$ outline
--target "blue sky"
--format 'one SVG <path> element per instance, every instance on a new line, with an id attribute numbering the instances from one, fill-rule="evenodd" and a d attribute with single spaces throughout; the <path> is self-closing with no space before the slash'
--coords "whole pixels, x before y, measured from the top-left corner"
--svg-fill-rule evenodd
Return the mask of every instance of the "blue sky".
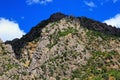
<path id="1" fill-rule="evenodd" d="M 105 22 L 114 26 L 120 27 L 120 0 L 0 0 L 0 39 L 1 37 L 3 41 L 10 40 L 11 40 L 16 37 L 18 37 L 18 38 L 30 31 L 31 28 L 36 25 L 42 20 L 49 18 L 50 15 L 56 12 L 61 12 L 65 14 L 77 16 L 84 16 L 103 22 Z M 13 28 L 12 26 L 13 24 Z M 15 33 L 12 33 L 13 32 Z"/>

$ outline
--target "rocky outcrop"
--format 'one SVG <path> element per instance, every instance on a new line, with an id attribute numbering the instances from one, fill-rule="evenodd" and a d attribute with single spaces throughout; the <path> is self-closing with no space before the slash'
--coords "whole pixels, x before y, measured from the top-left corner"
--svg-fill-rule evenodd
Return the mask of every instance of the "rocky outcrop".
<path id="1" fill-rule="evenodd" d="M 84 17 L 79 17 L 80 23 L 82 26 L 88 28 L 88 29 L 98 31 L 109 35 L 120 36 L 120 29 L 115 27 L 114 25 L 114 27 L 110 25 L 105 24 L 107 23 L 102 23 L 88 18 Z"/>
<path id="2" fill-rule="evenodd" d="M 104 73 L 106 74 L 110 74 L 109 71 L 109 69 L 118 70 L 119 72 L 119 67 L 120 65 L 118 61 L 120 59 L 119 57 L 116 61 L 116 56 L 119 56 L 120 54 L 119 50 L 120 48 L 120 38 L 114 38 L 106 35 L 102 33 L 96 32 L 83 28 L 79 22 L 79 19 L 71 17 L 66 17 L 57 22 L 48 24 L 45 28 L 43 28 L 41 32 L 41 36 L 39 44 L 35 52 L 31 61 L 31 63 L 28 69 L 33 76 L 37 79 L 41 78 L 49 80 L 49 79 L 53 78 L 57 80 L 58 78 L 61 79 L 80 79 L 84 80 L 85 79 L 89 79 L 89 77 L 94 77 L 90 79 L 95 79 L 97 73 L 93 74 L 95 73 L 91 72 L 93 71 L 97 68 L 99 72 L 99 70 L 103 71 L 103 67 L 104 68 L 108 71 Z M 87 77 L 86 78 L 82 78 L 81 74 L 82 74 Z M 112 43 L 113 40 L 115 40 L 115 42 L 113 42 L 115 45 L 110 44 L 108 43 Z M 103 73 L 99 73 L 97 74 L 101 75 L 99 77 L 103 75 L 104 71 Z M 86 72 L 89 68 L 90 72 Z M 109 75 L 107 79 L 111 77 Z M 104 76 L 103 78 L 100 78 L 105 80 Z M 116 64 L 114 64 L 110 63 L 112 62 Z M 90 75 L 94 75 L 95 76 L 90 76 Z M 89 60 L 91 61 L 93 62 L 89 62 Z M 85 75 L 89 75 L 88 77 Z M 98 65 L 102 64 L 101 65 L 101 66 Z M 95 66 L 93 65 L 96 64 Z M 100 63 L 99 61 L 100 59 Z"/>
<path id="3" fill-rule="evenodd" d="M 113 79 L 119 80 L 120 78 L 120 48 L 120 44 L 119 29 L 107 25 L 103 23 L 98 22 L 85 17 L 81 17 L 79 18 L 71 16 L 68 16 L 61 13 L 56 13 L 52 15 L 51 15 L 49 19 L 43 21 L 36 26 L 32 28 L 30 32 L 22 37 L 21 39 L 14 39 L 13 41 L 9 41 L 5 44 L 1 42 L 0 47 L 1 49 L 6 51 L 11 51 L 4 54 L 3 53 L 0 57 L 0 79 L 3 80 L 56 80 L 107 80 Z M 2 48 L 3 44 L 7 48 Z M 13 52 L 11 48 L 15 49 L 14 50 L 15 54 Z M 7 45 L 10 44 L 8 48 Z M 11 47 L 10 46 L 11 44 L 13 46 Z"/>
<path id="4" fill-rule="evenodd" d="M 37 38 L 41 36 L 41 31 L 44 27 L 50 23 L 58 21 L 63 18 L 68 18 L 70 17 L 72 19 L 77 19 L 75 18 L 79 19 L 79 21 L 80 25 L 88 29 L 97 31 L 110 35 L 116 36 L 120 36 L 120 29 L 118 28 L 112 27 L 111 25 L 107 25 L 107 24 L 96 21 L 85 17 L 76 17 L 65 15 L 59 12 L 57 13 L 55 13 L 50 16 L 50 18 L 39 23 L 37 26 L 33 27 L 29 33 L 25 35 L 20 39 L 14 39 L 16 40 L 6 42 L 6 44 L 11 44 L 13 48 L 17 58 L 21 58 L 21 54 L 19 53 L 21 53 L 20 49 L 24 47 L 26 44 L 27 43 L 32 41 L 36 39 L 40 40 Z"/>
<path id="5" fill-rule="evenodd" d="M 24 47 L 26 44 L 27 43 L 32 41 L 36 39 L 40 40 L 37 38 L 41 36 L 41 32 L 42 28 L 43 28 L 49 23 L 58 21 L 63 18 L 68 17 L 72 17 L 70 18 L 75 19 L 75 17 L 70 16 L 62 14 L 63 13 L 55 13 L 51 15 L 49 19 L 43 21 L 39 24 L 31 29 L 31 31 L 20 39 L 14 39 L 16 40 L 6 42 L 6 44 L 11 44 L 17 57 L 18 58 L 22 57 L 21 56 L 20 52 L 21 53 L 20 49 Z M 106 23 L 101 23 L 97 21 L 95 21 L 91 19 L 84 17 L 78 17 L 79 20 L 81 25 L 82 26 L 91 30 L 93 30 L 105 33 L 106 34 L 111 35 L 120 36 L 120 29 L 118 29 L 109 25 L 105 24 Z"/>
<path id="6" fill-rule="evenodd" d="M 41 35 L 41 29 L 45 27 L 47 24 L 52 22 L 57 21 L 67 16 L 63 14 L 58 12 L 59 13 L 56 13 L 50 16 L 50 18 L 46 20 L 44 20 L 36 26 L 32 28 L 30 32 L 22 37 L 21 39 L 15 39 L 12 41 L 8 41 L 4 43 L 12 45 L 13 48 L 16 55 L 16 58 L 19 58 L 17 59 L 21 58 L 21 53 L 20 55 L 21 51 L 20 52 L 21 48 L 23 48 L 27 43 L 32 41 L 35 40 L 40 40 L 38 39 Z"/>
<path id="7" fill-rule="evenodd" d="M 57 13 L 55 13 L 50 16 L 49 21 L 52 22 L 57 21 L 65 17 L 66 17 L 68 16 L 59 12 Z"/>

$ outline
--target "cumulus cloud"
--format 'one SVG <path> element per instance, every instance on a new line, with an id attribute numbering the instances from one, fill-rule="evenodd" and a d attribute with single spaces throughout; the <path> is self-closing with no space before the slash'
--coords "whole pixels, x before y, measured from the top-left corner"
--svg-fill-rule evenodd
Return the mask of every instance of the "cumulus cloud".
<path id="1" fill-rule="evenodd" d="M 119 0 L 113 0 L 113 3 L 115 3 Z"/>
<path id="2" fill-rule="evenodd" d="M 119 1 L 120 1 L 120 0 L 100 0 L 99 1 L 101 4 L 102 5 L 105 3 L 107 3 L 111 1 L 114 3 L 117 3 Z"/>
<path id="3" fill-rule="evenodd" d="M 10 40 L 11 40 L 15 38 L 19 38 L 23 36 L 21 35 L 25 35 L 25 32 L 19 28 L 19 27 L 18 23 L 15 22 L 4 18 L 0 18 L 0 37 L 3 41 Z"/>
<path id="4" fill-rule="evenodd" d="M 113 17 L 102 22 L 109 24 L 107 25 L 117 26 L 115 27 L 120 28 L 120 14 L 118 14 Z"/>
<path id="5" fill-rule="evenodd" d="M 54 0 L 28 0 L 25 2 L 29 5 L 36 4 L 46 4 L 53 1 Z"/>
<path id="6" fill-rule="evenodd" d="M 86 1 L 84 1 L 84 4 L 90 7 L 96 7 L 95 3 L 91 1 L 90 2 Z"/>

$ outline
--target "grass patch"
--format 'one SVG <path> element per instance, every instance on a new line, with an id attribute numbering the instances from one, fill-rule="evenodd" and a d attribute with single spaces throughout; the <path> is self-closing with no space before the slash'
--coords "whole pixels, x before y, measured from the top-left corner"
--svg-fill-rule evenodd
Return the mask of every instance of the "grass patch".
<path id="1" fill-rule="evenodd" d="M 72 72 L 72 79 L 78 78 L 82 80 L 109 80 L 111 77 L 115 79 L 116 80 L 120 80 L 120 71 L 119 67 L 118 69 L 110 68 L 108 68 L 111 64 L 112 66 L 112 58 L 116 56 L 120 56 L 119 55 L 116 51 L 104 52 L 98 51 L 96 51 L 92 53 L 93 56 L 89 59 L 87 64 L 83 66 L 81 67 L 83 68 L 77 69 L 76 70 Z M 107 62 L 106 60 L 107 60 L 111 61 L 111 62 Z M 113 63 L 115 63 L 114 61 Z"/>
<path id="2" fill-rule="evenodd" d="M 54 39 L 53 40 L 53 42 L 49 42 L 51 43 L 46 46 L 50 49 L 55 45 L 57 44 L 59 38 L 62 37 L 63 37 L 69 34 L 70 33 L 74 35 L 77 31 L 77 30 L 71 27 L 69 27 L 69 28 L 63 31 L 60 31 L 60 29 L 57 33 L 53 33 L 55 34 L 53 35 L 54 34 L 50 35 L 50 40 Z"/>

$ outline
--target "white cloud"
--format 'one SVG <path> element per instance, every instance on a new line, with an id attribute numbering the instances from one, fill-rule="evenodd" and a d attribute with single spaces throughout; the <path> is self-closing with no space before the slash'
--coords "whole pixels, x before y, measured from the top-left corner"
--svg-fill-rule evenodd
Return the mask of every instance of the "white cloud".
<path id="1" fill-rule="evenodd" d="M 26 0 L 26 2 L 28 5 L 37 4 L 46 4 L 53 1 L 54 0 Z"/>
<path id="2" fill-rule="evenodd" d="M 113 3 L 115 3 L 119 0 L 113 0 Z"/>
<path id="3" fill-rule="evenodd" d="M 15 39 L 13 38 L 19 38 L 23 36 L 21 35 L 25 35 L 25 32 L 19 28 L 19 27 L 18 23 L 13 22 L 15 21 L 11 21 L 9 20 L 4 18 L 0 18 L 0 37 L 3 41 Z"/>
<path id="4" fill-rule="evenodd" d="M 26 17 L 22 16 L 21 19 L 24 19 Z"/>
<path id="5" fill-rule="evenodd" d="M 99 2 L 100 4 L 101 5 L 105 5 L 103 4 L 108 3 L 109 0 L 99 0 L 98 4 Z"/>
<path id="6" fill-rule="evenodd" d="M 120 28 L 120 14 L 118 14 L 113 17 L 107 20 L 106 20 L 102 22 L 109 24 L 107 25 L 117 26 L 115 27 Z"/>
<path id="7" fill-rule="evenodd" d="M 96 7 L 95 3 L 91 1 L 90 2 L 84 1 L 85 5 L 86 5 L 90 7 Z"/>
<path id="8" fill-rule="evenodd" d="M 38 0 L 28 0 L 25 2 L 29 5 L 39 3 L 41 2 Z"/>

